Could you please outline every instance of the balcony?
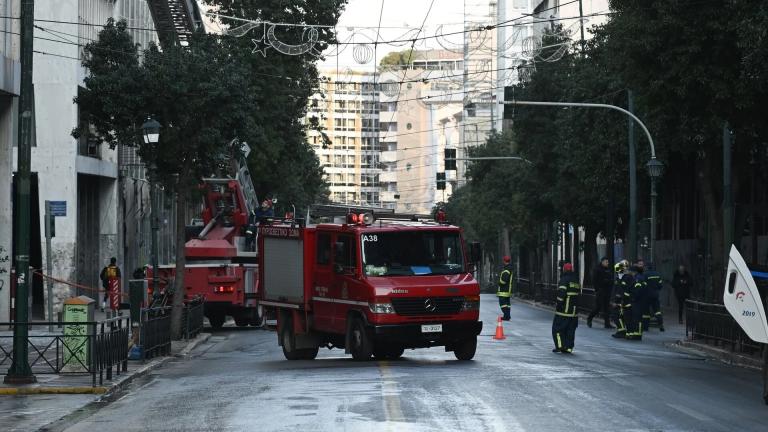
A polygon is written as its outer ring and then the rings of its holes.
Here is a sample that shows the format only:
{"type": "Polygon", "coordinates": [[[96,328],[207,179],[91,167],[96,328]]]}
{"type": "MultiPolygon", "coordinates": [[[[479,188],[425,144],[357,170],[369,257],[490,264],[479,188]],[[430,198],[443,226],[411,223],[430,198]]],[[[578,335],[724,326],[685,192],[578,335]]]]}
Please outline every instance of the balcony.
{"type": "Polygon", "coordinates": [[[386,163],[396,162],[397,160],[397,151],[384,151],[380,153],[380,161],[386,163]]]}
{"type": "Polygon", "coordinates": [[[384,171],[379,174],[379,182],[382,183],[393,183],[397,182],[397,172],[395,171],[384,171]]]}

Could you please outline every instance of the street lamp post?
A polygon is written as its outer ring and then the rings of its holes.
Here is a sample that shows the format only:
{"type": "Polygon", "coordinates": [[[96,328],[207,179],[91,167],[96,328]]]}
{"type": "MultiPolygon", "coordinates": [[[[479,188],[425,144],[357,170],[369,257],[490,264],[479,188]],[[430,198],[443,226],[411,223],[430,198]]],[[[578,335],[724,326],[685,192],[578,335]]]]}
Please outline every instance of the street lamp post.
{"type": "Polygon", "coordinates": [[[13,329],[13,351],[11,366],[4,378],[4,382],[10,384],[26,384],[36,382],[36,378],[31,369],[28,356],[28,323],[29,319],[28,302],[28,295],[31,289],[29,265],[30,235],[30,203],[31,151],[34,128],[33,119],[34,108],[33,77],[34,0],[25,0],[20,7],[20,65],[21,71],[19,103],[18,140],[16,187],[13,214],[15,224],[14,231],[15,254],[14,258],[16,273],[16,290],[14,299],[16,312],[13,329]]]}
{"type": "MultiPolygon", "coordinates": [[[[651,155],[651,159],[646,166],[649,168],[649,174],[652,178],[652,187],[651,200],[652,212],[651,225],[655,224],[655,200],[656,196],[655,181],[660,176],[663,169],[663,164],[657,160],[656,155],[655,147],[652,136],[644,123],[633,113],[623,108],[614,105],[595,103],[559,102],[533,101],[525,101],[514,100],[499,102],[503,104],[527,106],[571,107],[590,108],[598,108],[609,109],[620,112],[624,114],[641,127],[648,140],[651,155]]],[[[634,201],[632,198],[636,189],[632,187],[630,193],[630,209],[634,208],[634,201]]],[[[636,224],[630,227],[630,238],[636,238],[636,224]]],[[[630,160],[634,160],[634,146],[630,146],[630,160]]],[[[652,255],[653,241],[651,242],[649,253],[652,255]]],[[[629,253],[634,255],[634,250],[629,253]]],[[[651,237],[653,240],[653,233],[651,237]]]]}
{"type": "MultiPolygon", "coordinates": [[[[158,263],[158,234],[159,228],[156,187],[153,174],[151,172],[149,176],[150,182],[150,191],[151,213],[150,219],[151,229],[151,253],[152,281],[153,297],[158,295],[159,272],[158,263]]],[[[149,117],[146,122],[142,125],[142,137],[145,145],[156,146],[159,140],[161,126],[159,122],[149,117]]]]}
{"type": "Polygon", "coordinates": [[[650,222],[650,230],[649,255],[648,259],[654,262],[654,252],[656,232],[656,223],[657,187],[657,180],[662,176],[664,165],[655,158],[652,158],[646,165],[651,182],[651,199],[650,222]]]}

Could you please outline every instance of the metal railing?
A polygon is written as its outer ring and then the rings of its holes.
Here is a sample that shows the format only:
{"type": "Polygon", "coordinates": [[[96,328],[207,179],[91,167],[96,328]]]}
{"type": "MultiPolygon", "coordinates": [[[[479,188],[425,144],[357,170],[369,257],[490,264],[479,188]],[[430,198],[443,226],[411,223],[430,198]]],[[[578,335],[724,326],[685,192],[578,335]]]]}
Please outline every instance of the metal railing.
{"type": "MultiPolygon", "coordinates": [[[[94,387],[98,377],[99,385],[103,384],[105,371],[107,380],[111,380],[113,376],[113,369],[119,374],[127,371],[128,348],[130,327],[128,317],[118,317],[99,322],[66,322],[0,323],[0,328],[9,328],[13,330],[15,325],[26,325],[29,330],[27,341],[29,355],[28,362],[34,375],[53,374],[91,374],[94,387]],[[51,323],[59,330],[52,332],[47,331],[51,323]]],[[[2,332],[0,336],[0,367],[10,367],[14,359],[13,340],[13,332],[2,332]]]]}
{"type": "MultiPolygon", "coordinates": [[[[516,295],[529,300],[539,303],[554,305],[556,301],[557,293],[557,284],[539,282],[532,284],[530,278],[517,278],[516,295]]],[[[592,310],[595,304],[595,290],[590,287],[583,287],[581,294],[578,298],[577,308],[579,312],[588,313],[592,310]]]]}
{"type": "Polygon", "coordinates": [[[140,338],[140,344],[142,347],[142,360],[150,359],[157,356],[170,354],[171,350],[171,313],[172,307],[169,306],[141,309],[140,338]]]}
{"type": "Polygon", "coordinates": [[[188,340],[197,336],[202,331],[204,324],[204,301],[202,297],[199,297],[185,304],[183,311],[183,320],[184,328],[183,337],[188,340]]]}
{"type": "Polygon", "coordinates": [[[686,337],[692,341],[702,341],[708,344],[725,348],[733,352],[742,353],[751,355],[760,354],[762,349],[762,344],[753,342],[744,332],[722,304],[706,303],[687,299],[685,304],[686,320],[686,337]]]}

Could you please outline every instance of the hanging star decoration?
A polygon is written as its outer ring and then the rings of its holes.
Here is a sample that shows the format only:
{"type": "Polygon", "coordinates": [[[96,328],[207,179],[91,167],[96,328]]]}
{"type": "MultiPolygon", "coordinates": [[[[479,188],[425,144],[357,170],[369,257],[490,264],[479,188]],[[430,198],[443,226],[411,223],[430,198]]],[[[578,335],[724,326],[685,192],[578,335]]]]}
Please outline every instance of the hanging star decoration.
{"type": "Polygon", "coordinates": [[[260,37],[256,39],[253,38],[251,39],[255,47],[252,50],[252,54],[258,53],[262,55],[265,59],[267,55],[267,50],[270,46],[270,44],[264,40],[267,32],[266,24],[263,24],[262,32],[260,37]]]}

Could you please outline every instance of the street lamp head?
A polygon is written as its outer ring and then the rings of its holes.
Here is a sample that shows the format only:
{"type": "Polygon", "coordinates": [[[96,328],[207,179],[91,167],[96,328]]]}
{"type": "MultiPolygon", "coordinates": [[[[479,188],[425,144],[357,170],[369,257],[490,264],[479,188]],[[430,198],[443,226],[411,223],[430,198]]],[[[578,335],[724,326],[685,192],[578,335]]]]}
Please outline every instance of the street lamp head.
{"type": "Polygon", "coordinates": [[[159,141],[160,130],[162,126],[159,122],[150,117],[141,127],[142,131],[143,140],[145,144],[157,144],[159,141]]]}
{"type": "Polygon", "coordinates": [[[649,177],[654,180],[660,178],[662,175],[664,167],[664,164],[654,157],[646,164],[648,172],[649,177]]]}

